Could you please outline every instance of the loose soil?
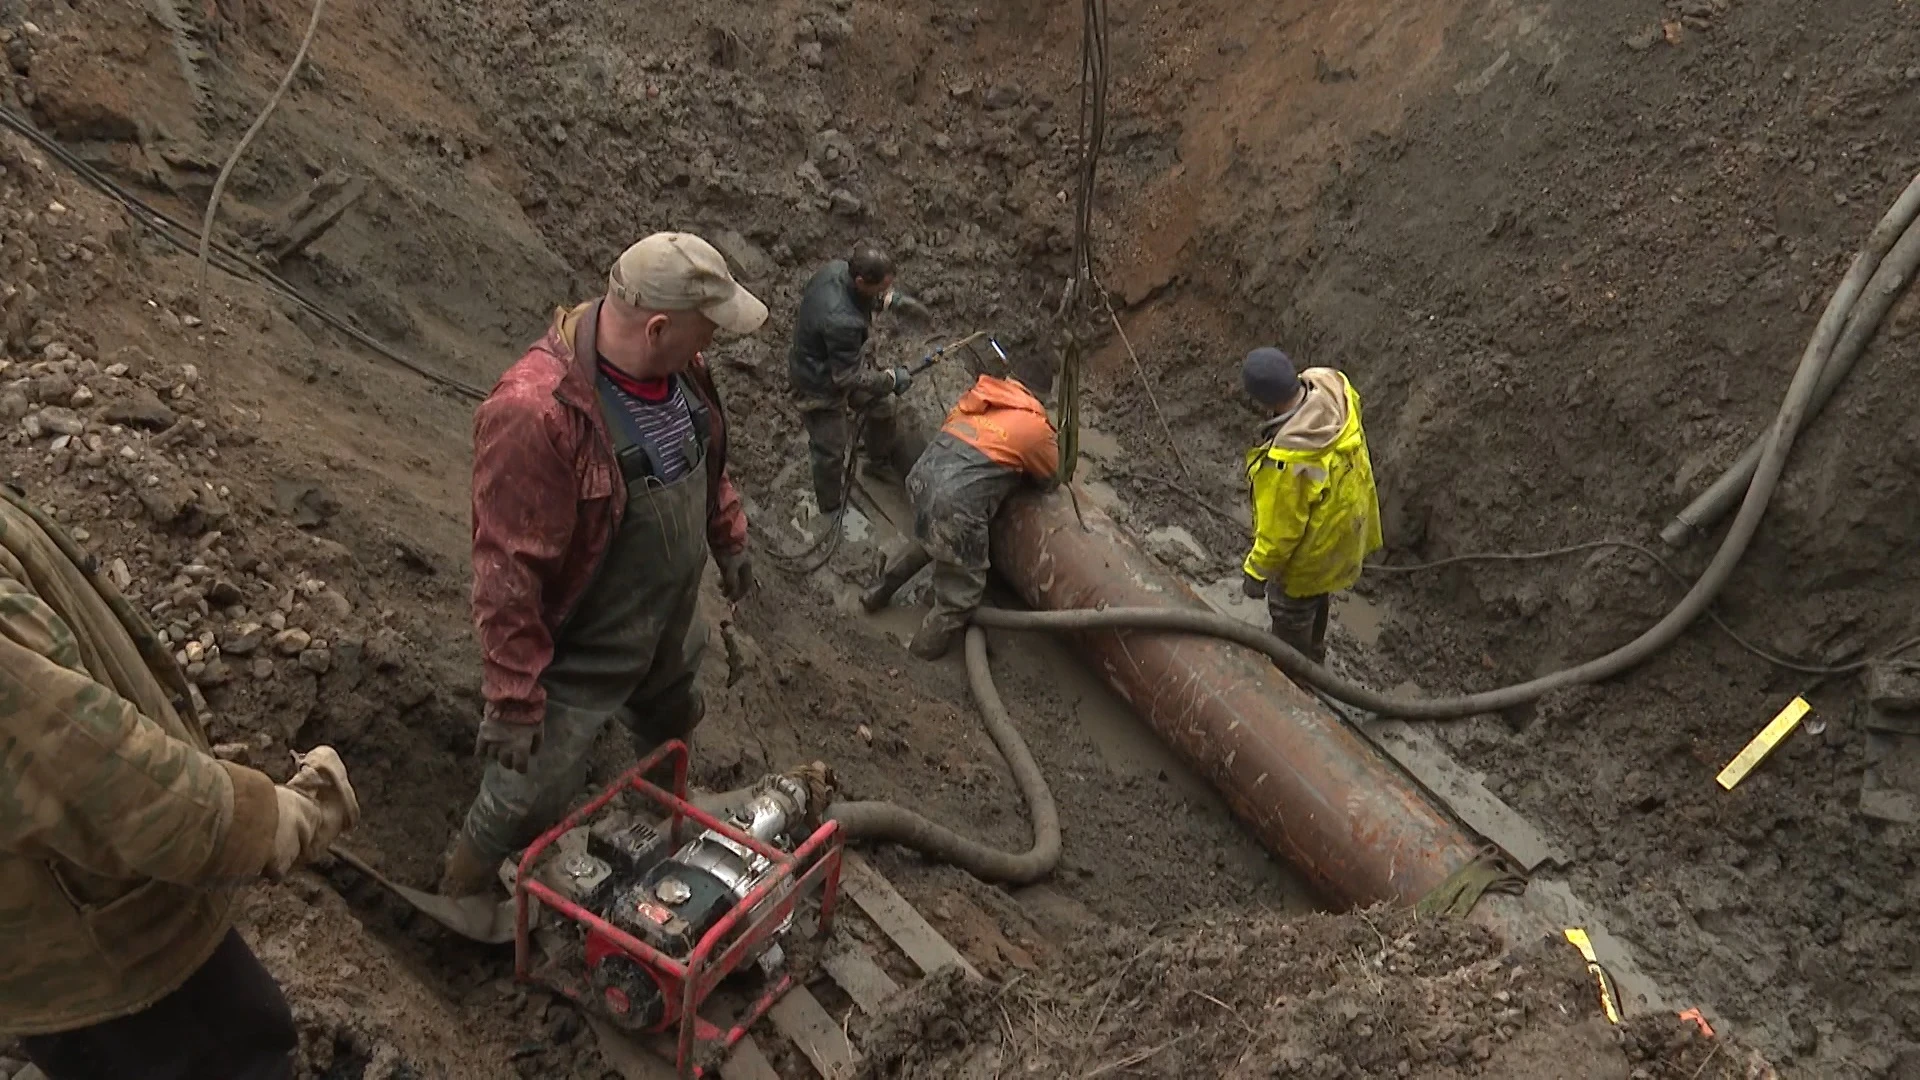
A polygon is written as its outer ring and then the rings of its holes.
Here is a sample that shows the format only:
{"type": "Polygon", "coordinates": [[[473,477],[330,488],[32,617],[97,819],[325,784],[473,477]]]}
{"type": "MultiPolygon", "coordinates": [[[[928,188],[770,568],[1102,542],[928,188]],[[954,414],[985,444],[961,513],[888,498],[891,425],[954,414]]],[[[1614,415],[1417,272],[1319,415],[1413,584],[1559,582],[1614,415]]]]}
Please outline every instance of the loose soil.
{"type": "MultiPolygon", "coordinates": [[[[1459,0],[1422,4],[1113,4],[1114,106],[1096,244],[1116,309],[1194,475],[1183,479],[1122,341],[1102,335],[1088,402],[1106,440],[1089,468],[1141,533],[1179,524],[1203,549],[1180,558],[1201,577],[1229,569],[1240,545],[1235,355],[1264,341],[1349,372],[1364,396],[1395,562],[1615,536],[1646,539],[1761,428],[1844,261],[1920,159],[1897,135],[1920,127],[1920,25],[1899,4],[1459,0]],[[1178,480],[1223,519],[1123,471],[1178,480]]],[[[1078,6],[848,2],[331,1],[310,64],[237,172],[222,209],[223,237],[247,247],[322,174],[363,176],[368,194],[281,275],[433,369],[483,388],[635,236],[673,226],[713,238],[776,314],[764,332],[713,354],[736,433],[736,470],[761,548],[799,546],[805,456],[782,372],[791,310],[808,272],[864,235],[886,243],[935,321],[884,328],[887,357],[987,327],[1013,350],[1048,350],[1068,259],[1078,6]]],[[[173,640],[208,704],[221,754],[285,775],[290,747],[339,746],[369,813],[351,843],[404,881],[428,884],[479,777],[469,750],[480,697],[465,600],[468,403],[370,355],[288,302],[219,274],[199,296],[192,264],[14,135],[0,135],[0,467],[69,524],[173,640]]],[[[1731,1062],[1657,1016],[1612,1033],[1564,945],[1505,952],[1476,931],[1381,914],[1300,917],[1308,900],[1181,767],[1114,726],[1111,702],[1048,654],[1001,646],[1002,688],[1061,800],[1067,855],[1046,895],[1017,899],[897,852],[876,861],[999,985],[936,985],[881,1030],[858,1032],[879,1075],[992,1075],[998,1067],[1127,1075],[1543,1075],[1543,1063],[1582,1061],[1607,1076],[1710,1076],[1731,1062]]],[[[1920,989],[1912,967],[1913,833],[1858,815],[1857,684],[1784,675],[1703,628],[1630,677],[1446,731],[1457,752],[1576,856],[1565,875],[1611,914],[1667,988],[1779,1063],[1811,1076],[1903,1075],[1920,1068],[1920,989]],[[1732,795],[1710,776],[1788,697],[1806,691],[1829,727],[1795,738],[1732,795]]],[[[715,637],[696,778],[726,787],[802,760],[829,760],[854,796],[893,798],[1002,845],[1028,842],[1017,793],[971,713],[958,661],[924,666],[901,650],[902,620],[859,617],[848,593],[879,557],[869,542],[804,581],[761,567],[768,590],[733,615],[752,665],[731,684],[715,637]]],[[[163,210],[197,221],[219,166],[296,49],[310,10],[289,0],[119,6],[91,0],[0,0],[0,101],[163,210]]],[[[447,938],[336,867],[254,894],[242,923],[297,1004],[306,1077],[603,1075],[573,1010],[511,983],[503,955],[447,938]]],[[[1854,655],[1912,632],[1915,425],[1899,373],[1918,353],[1910,298],[1797,454],[1723,614],[1780,651],[1822,662],[1854,655]]],[[[1448,689],[1526,677],[1625,641],[1677,595],[1660,572],[1621,554],[1580,563],[1488,565],[1362,583],[1384,623],[1335,630],[1340,662],[1381,683],[1448,689]]],[[[929,420],[958,392],[958,373],[939,371],[913,399],[929,420]]]]}

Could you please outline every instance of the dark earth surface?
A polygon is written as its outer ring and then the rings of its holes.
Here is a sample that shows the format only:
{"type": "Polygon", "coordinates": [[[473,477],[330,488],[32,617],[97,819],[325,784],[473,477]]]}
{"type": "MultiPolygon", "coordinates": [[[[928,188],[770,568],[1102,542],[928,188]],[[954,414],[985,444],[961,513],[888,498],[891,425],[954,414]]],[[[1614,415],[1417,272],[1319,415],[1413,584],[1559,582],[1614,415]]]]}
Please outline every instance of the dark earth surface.
{"type": "MultiPolygon", "coordinates": [[[[1899,136],[1920,126],[1920,21],[1898,3],[1451,0],[1419,6],[1125,2],[1113,5],[1114,103],[1095,239],[1102,275],[1204,501],[1231,512],[1244,429],[1231,361],[1255,342],[1347,370],[1363,392],[1394,562],[1621,537],[1645,541],[1761,429],[1851,251],[1920,162],[1899,136]]],[[[316,177],[335,169],[369,179],[368,194],[311,249],[278,267],[284,278],[436,370],[482,388],[634,236],[685,227],[714,239],[776,314],[762,335],[715,351],[759,544],[791,546],[802,450],[782,371],[790,310],[809,271],[862,236],[888,244],[934,324],[885,328],[893,353],[989,327],[1012,349],[1047,350],[1068,260],[1078,7],[1006,4],[489,2],[332,0],[308,66],[234,176],[220,219],[243,246],[316,177]]],[[[5,472],[79,528],[199,669],[221,751],[283,774],[290,746],[339,745],[370,813],[353,842],[403,879],[426,884],[476,782],[477,671],[465,609],[467,403],[377,359],[281,298],[217,274],[199,297],[192,265],[12,135],[0,136],[0,407],[5,472]],[[21,426],[51,405],[86,419],[68,443],[21,426]]],[[[956,941],[1032,940],[1029,1011],[1002,1034],[977,987],[874,1036],[875,1060],[910,1075],[956,1075],[986,1047],[1009,1063],[1126,1061],[1184,1032],[1122,1017],[1176,1015],[1201,1034],[1113,1073],[1359,1075],[1403,1059],[1421,1076],[1545,1060],[1591,1044],[1605,1076],[1701,1064],[1695,1045],[1603,1032],[1567,958],[1509,961],[1467,928],[1398,927],[1434,951],[1377,963],[1366,919],[1286,916],[1302,899],[1244,835],[1177,777],[1119,770],[1076,719],[1085,703],[1034,659],[1004,656],[1003,688],[1061,799],[1068,853],[1056,886],[1108,930],[1069,948],[957,874],[889,854],[880,864],[956,941]],[[1204,956],[1220,968],[1173,1008],[1117,964],[1151,943],[1154,972],[1204,956]],[[1449,993],[1516,961],[1533,973],[1504,1008],[1449,993]],[[1233,974],[1272,955],[1290,957],[1266,984],[1233,974]]],[[[1703,626],[1629,677],[1445,732],[1458,754],[1575,856],[1565,875],[1608,911],[1668,988],[1796,1075],[1899,1075],[1917,1070],[1913,831],[1859,815],[1858,683],[1771,668],[1703,626]],[[1796,737],[1732,794],[1711,776],[1791,695],[1805,692],[1829,725],[1796,737]]],[[[837,577],[785,578],[733,616],[758,661],[731,687],[714,643],[699,779],[723,787],[814,757],[831,761],[853,794],[894,798],[1004,845],[1027,838],[1012,784],[972,717],[959,664],[918,665],[889,630],[847,613],[841,582],[870,571],[847,554],[837,577]]],[[[309,10],[282,0],[159,6],[0,0],[1,101],[160,207],[197,221],[219,165],[292,57],[309,10]]],[[[246,925],[302,1010],[308,1076],[601,1075],[572,1010],[510,985],[502,957],[445,939],[335,870],[259,893],[246,925]]],[[[1783,653],[1817,663],[1852,659],[1913,633],[1916,430],[1904,373],[1918,355],[1910,297],[1796,453],[1756,544],[1719,606],[1732,625],[1783,653]]],[[[1341,633],[1342,662],[1386,685],[1471,689],[1533,675],[1621,644],[1680,594],[1660,570],[1622,554],[1368,578],[1360,588],[1388,614],[1375,649],[1341,633]]],[[[1180,477],[1122,343],[1099,336],[1089,406],[1138,473],[1180,477]]],[[[1121,484],[1139,526],[1184,524],[1224,565],[1245,538],[1152,483],[1121,484]]],[[[958,386],[944,373],[915,405],[935,417],[958,386]]],[[[1677,558],[1697,571],[1710,540],[1677,558]]]]}

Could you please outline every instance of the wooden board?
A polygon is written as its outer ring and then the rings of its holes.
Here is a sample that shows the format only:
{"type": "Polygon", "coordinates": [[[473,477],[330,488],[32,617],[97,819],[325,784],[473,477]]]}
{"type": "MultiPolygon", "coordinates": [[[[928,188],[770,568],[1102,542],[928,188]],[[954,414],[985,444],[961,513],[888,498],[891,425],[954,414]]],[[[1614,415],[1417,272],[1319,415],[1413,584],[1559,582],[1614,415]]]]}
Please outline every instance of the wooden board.
{"type": "Polygon", "coordinates": [[[779,1080],[778,1074],[750,1034],[736,1045],[729,1057],[720,1065],[718,1070],[721,1080],[779,1080]]]}
{"type": "Polygon", "coordinates": [[[778,1030],[795,1044],[813,1065],[817,1072],[828,1080],[848,1080],[854,1073],[854,1054],[845,1032],[806,987],[798,986],[788,992],[773,1006],[768,1016],[778,1030]]]}
{"type": "Polygon", "coordinates": [[[861,909],[925,974],[930,975],[957,964],[970,975],[978,977],[978,971],[949,943],[880,875],[858,855],[850,851],[843,858],[842,889],[861,909]]]}
{"type": "Polygon", "coordinates": [[[822,966],[863,1012],[869,1015],[876,1015],[885,1009],[889,1001],[901,991],[899,985],[868,956],[860,952],[848,951],[828,956],[822,962],[822,966]]]}

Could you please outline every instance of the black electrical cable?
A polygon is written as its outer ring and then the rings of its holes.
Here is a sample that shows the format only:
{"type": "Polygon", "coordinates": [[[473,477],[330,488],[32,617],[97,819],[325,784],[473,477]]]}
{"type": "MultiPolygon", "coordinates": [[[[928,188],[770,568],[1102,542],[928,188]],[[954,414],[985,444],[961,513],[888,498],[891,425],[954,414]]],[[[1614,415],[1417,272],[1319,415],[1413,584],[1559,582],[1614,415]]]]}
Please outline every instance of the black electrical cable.
{"type": "MultiPolygon", "coordinates": [[[[475,401],[484,400],[488,393],[480,388],[422,366],[305,296],[297,288],[224,243],[213,241],[209,247],[224,258],[212,262],[229,275],[252,280],[308,311],[322,322],[393,363],[433,383],[475,401]]],[[[0,106],[0,125],[19,134],[95,189],[120,203],[134,218],[176,249],[197,256],[201,232],[158,210],[126,190],[10,110],[0,106]]]]}

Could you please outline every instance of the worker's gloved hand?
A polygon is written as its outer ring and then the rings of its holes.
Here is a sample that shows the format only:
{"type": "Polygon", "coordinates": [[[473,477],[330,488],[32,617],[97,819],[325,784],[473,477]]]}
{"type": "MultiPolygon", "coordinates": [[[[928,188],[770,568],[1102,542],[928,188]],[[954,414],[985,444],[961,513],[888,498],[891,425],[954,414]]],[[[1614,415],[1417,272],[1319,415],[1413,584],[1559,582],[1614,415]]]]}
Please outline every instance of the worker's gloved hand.
{"type": "Polygon", "coordinates": [[[279,879],[296,867],[319,857],[338,836],[354,828],[360,817],[360,808],[341,759],[331,747],[320,746],[299,757],[300,768],[287,783],[275,789],[278,811],[278,821],[273,846],[263,871],[268,878],[279,879]]]}
{"type": "Polygon", "coordinates": [[[1252,599],[1264,599],[1267,591],[1267,583],[1243,571],[1242,590],[1243,595],[1252,599]]]}
{"type": "Polygon", "coordinates": [[[528,771],[530,759],[540,748],[543,727],[542,723],[519,723],[504,721],[489,714],[479,727],[475,755],[497,762],[509,770],[523,774],[528,771]]]}
{"type": "Polygon", "coordinates": [[[913,376],[910,370],[906,366],[894,367],[889,373],[893,381],[891,392],[896,395],[903,394],[912,386],[913,376]]]}
{"type": "Polygon", "coordinates": [[[726,599],[734,603],[740,603],[757,587],[750,553],[744,549],[739,552],[715,557],[720,579],[721,590],[726,599]]]}
{"type": "Polygon", "coordinates": [[[923,302],[897,290],[890,290],[884,299],[882,309],[896,312],[903,316],[919,320],[930,320],[931,312],[923,302]]]}

